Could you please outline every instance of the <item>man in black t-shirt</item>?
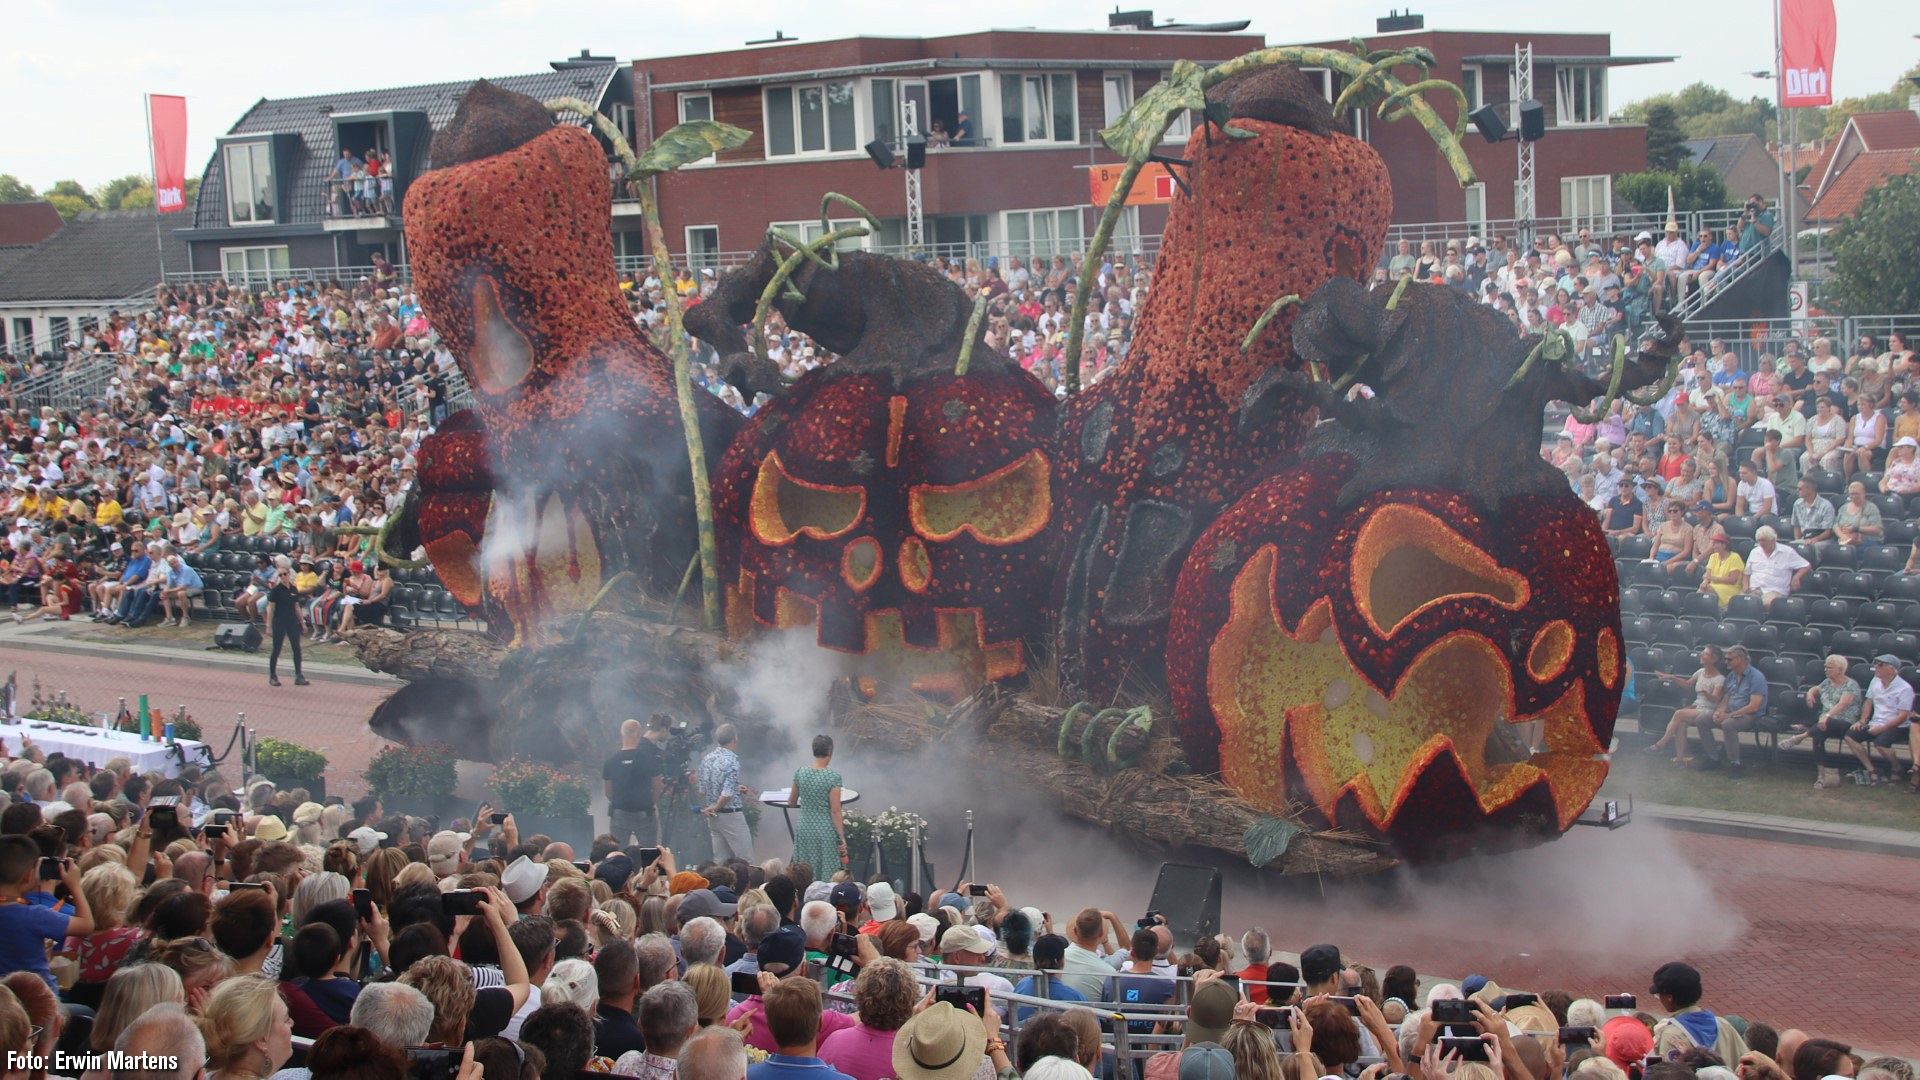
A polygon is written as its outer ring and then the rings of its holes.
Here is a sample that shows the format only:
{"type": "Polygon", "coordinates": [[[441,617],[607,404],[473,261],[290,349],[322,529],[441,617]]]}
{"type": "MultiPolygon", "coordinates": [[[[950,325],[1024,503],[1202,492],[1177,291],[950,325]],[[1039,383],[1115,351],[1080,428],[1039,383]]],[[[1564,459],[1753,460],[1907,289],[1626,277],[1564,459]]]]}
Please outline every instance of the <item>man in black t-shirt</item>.
{"type": "Polygon", "coordinates": [[[654,713],[643,728],[639,720],[627,719],[621,726],[622,749],[609,758],[603,767],[603,779],[609,804],[611,832],[622,846],[637,838],[642,846],[656,846],[659,842],[659,829],[655,806],[664,783],[661,745],[670,736],[666,714],[654,713]]]}

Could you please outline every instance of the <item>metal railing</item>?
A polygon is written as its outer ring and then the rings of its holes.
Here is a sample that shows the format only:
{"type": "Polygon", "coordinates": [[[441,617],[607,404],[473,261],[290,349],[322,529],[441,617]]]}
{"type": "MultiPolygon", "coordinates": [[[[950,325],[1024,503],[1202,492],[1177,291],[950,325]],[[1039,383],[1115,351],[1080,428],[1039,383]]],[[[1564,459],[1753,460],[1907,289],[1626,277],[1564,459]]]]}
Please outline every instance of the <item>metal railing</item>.
{"type": "MultiPolygon", "coordinates": [[[[1527,224],[1515,219],[1485,219],[1476,221],[1405,223],[1390,225],[1387,236],[1389,247],[1404,239],[1415,245],[1431,241],[1440,249],[1448,241],[1462,241],[1476,236],[1489,245],[1497,238],[1519,235],[1527,225],[1535,237],[1557,236],[1564,240],[1577,238],[1580,229],[1587,229],[1592,237],[1630,237],[1642,231],[1650,232],[1657,238],[1663,235],[1667,218],[1664,212],[1649,213],[1634,212],[1538,218],[1527,224]]],[[[1740,214],[1738,208],[1679,212],[1675,218],[1690,244],[1703,229],[1714,229],[1717,235],[1727,227],[1737,225],[1740,214]]]]}
{"type": "MultiPolygon", "coordinates": [[[[209,285],[224,281],[230,285],[244,285],[251,289],[271,286],[277,282],[292,281],[301,282],[328,281],[351,285],[363,278],[372,279],[376,268],[370,265],[335,265],[274,269],[233,274],[224,270],[202,271],[169,271],[165,277],[165,283],[171,285],[209,285]]],[[[411,282],[410,266],[401,262],[391,266],[400,284],[405,285],[411,282]]]]}
{"type": "Polygon", "coordinates": [[[1832,340],[1834,354],[1845,358],[1862,334],[1874,334],[1881,352],[1885,351],[1886,334],[1900,330],[1912,339],[1920,334],[1920,314],[1905,315],[1825,316],[1773,319],[1694,319],[1685,323],[1690,340],[1705,349],[1711,340],[1723,340],[1738,358],[1743,371],[1757,370],[1762,355],[1777,359],[1790,341],[1800,343],[1804,354],[1811,354],[1810,342],[1819,336],[1832,340]]]}
{"type": "Polygon", "coordinates": [[[399,217],[391,177],[344,179],[331,177],[325,181],[324,216],[330,220],[376,220],[399,217]],[[375,194],[371,201],[362,195],[363,186],[371,179],[375,194]]]}
{"type": "Polygon", "coordinates": [[[48,406],[57,409],[75,409],[104,400],[111,379],[117,374],[123,353],[87,353],[80,359],[39,375],[21,381],[8,388],[16,408],[38,408],[48,406]]]}

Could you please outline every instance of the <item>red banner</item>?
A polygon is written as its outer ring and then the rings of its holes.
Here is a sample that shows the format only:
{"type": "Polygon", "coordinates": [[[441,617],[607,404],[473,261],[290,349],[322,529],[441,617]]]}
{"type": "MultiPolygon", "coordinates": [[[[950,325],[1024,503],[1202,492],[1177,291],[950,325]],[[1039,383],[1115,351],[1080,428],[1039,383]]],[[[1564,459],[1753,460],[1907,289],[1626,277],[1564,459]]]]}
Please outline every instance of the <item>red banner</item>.
{"type": "Polygon", "coordinates": [[[186,150],[187,132],[186,101],[183,96],[147,95],[156,211],[163,214],[185,210],[186,150]]]}
{"type": "Polygon", "coordinates": [[[1836,18],[1832,0],[1780,0],[1781,65],[1779,104],[1783,109],[1832,105],[1832,80],[1836,33],[1836,18]]]}

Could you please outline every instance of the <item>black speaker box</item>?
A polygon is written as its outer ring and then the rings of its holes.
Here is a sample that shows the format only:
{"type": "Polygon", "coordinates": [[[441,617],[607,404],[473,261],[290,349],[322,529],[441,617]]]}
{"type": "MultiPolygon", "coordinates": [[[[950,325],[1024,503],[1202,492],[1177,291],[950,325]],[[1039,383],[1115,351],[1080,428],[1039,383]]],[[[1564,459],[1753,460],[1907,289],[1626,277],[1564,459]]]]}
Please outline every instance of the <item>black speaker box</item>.
{"type": "Polygon", "coordinates": [[[262,642],[262,636],[258,626],[250,622],[220,623],[214,633],[214,644],[217,649],[257,652],[262,642]]]}
{"type": "Polygon", "coordinates": [[[906,168],[911,169],[921,169],[925,163],[927,147],[927,140],[923,137],[915,136],[907,140],[905,145],[906,157],[906,168]]]}
{"type": "Polygon", "coordinates": [[[1545,133],[1544,108],[1541,102],[1534,100],[1521,101],[1518,107],[1520,136],[1523,141],[1537,141],[1543,138],[1545,133]]]}
{"type": "Polygon", "coordinates": [[[1221,929],[1222,878],[1218,869],[1208,866],[1162,863],[1148,910],[1157,911],[1164,918],[1176,948],[1189,949],[1201,937],[1217,934],[1221,929]]]}
{"type": "Polygon", "coordinates": [[[865,145],[864,149],[877,167],[881,169],[890,169],[894,166],[895,156],[887,141],[880,139],[876,139],[865,145]]]}

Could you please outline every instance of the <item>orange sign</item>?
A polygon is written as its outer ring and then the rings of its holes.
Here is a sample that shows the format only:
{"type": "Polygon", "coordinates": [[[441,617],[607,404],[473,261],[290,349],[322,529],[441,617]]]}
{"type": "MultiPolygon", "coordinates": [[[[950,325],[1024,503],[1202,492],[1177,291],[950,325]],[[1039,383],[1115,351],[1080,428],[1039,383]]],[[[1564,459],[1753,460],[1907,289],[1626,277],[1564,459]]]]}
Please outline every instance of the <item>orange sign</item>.
{"type": "MultiPolygon", "coordinates": [[[[1178,186],[1169,170],[1181,167],[1149,163],[1137,175],[1125,198],[1125,205],[1167,204],[1172,202],[1178,186]]],[[[1089,170],[1091,205],[1105,206],[1126,168],[1124,164],[1093,165],[1089,170]]]]}

